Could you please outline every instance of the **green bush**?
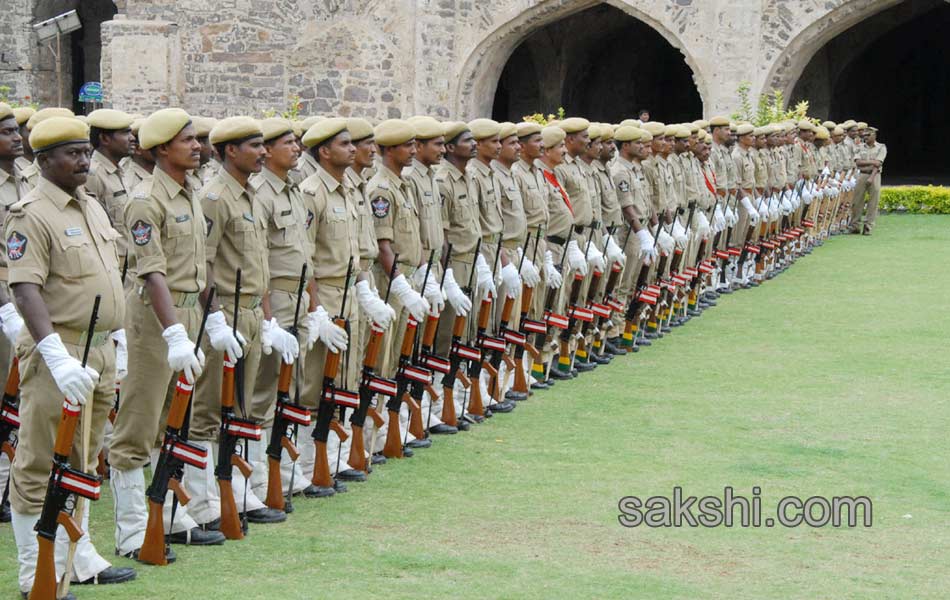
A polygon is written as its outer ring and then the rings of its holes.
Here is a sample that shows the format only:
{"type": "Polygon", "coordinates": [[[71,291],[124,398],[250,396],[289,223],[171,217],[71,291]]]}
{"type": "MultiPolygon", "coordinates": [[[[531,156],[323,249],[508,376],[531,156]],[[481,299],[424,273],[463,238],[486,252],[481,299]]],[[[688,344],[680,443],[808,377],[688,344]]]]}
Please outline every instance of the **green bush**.
{"type": "Polygon", "coordinates": [[[929,186],[891,186],[881,189],[880,210],[887,211],[907,212],[917,214],[950,214],[950,188],[946,187],[927,185],[929,186]]]}

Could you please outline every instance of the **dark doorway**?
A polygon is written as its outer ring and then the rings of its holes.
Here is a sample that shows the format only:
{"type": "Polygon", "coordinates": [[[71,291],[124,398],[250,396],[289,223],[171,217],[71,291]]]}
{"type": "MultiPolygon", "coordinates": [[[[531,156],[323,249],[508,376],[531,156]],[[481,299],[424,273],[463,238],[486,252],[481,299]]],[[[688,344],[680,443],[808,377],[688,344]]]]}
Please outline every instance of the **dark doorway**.
{"type": "Polygon", "coordinates": [[[942,153],[942,144],[950,135],[950,48],[950,4],[936,0],[911,0],[874,16],[843,33],[826,45],[807,66],[793,93],[793,100],[816,97],[827,109],[818,114],[840,122],[850,117],[879,127],[879,140],[888,146],[888,155],[884,171],[885,183],[950,183],[950,163],[942,153]]]}
{"type": "Polygon", "coordinates": [[[500,78],[493,105],[493,119],[518,122],[525,115],[537,112],[554,113],[561,105],[568,115],[582,115],[595,121],[618,122],[625,118],[636,118],[639,108],[649,108],[653,120],[676,122],[696,119],[702,115],[702,103],[690,70],[681,54],[650,26],[609,5],[598,5],[555,22],[534,32],[519,45],[509,59],[500,78]]]}

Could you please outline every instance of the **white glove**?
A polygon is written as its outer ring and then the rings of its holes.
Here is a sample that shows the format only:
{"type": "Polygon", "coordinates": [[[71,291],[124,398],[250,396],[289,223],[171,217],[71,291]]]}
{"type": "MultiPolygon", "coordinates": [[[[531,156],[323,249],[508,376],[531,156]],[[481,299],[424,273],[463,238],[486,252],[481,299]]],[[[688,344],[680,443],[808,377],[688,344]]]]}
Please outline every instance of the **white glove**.
{"type": "Polygon", "coordinates": [[[794,210],[791,199],[787,195],[781,199],[781,215],[786,216],[791,215],[794,210]]]}
{"type": "Polygon", "coordinates": [[[672,253],[675,246],[675,239],[661,227],[660,230],[657,241],[657,245],[664,253],[668,255],[672,253]]]}
{"type": "Polygon", "coordinates": [[[826,166],[822,169],[821,174],[823,176],[830,176],[831,174],[830,170],[828,166],[826,166]]]}
{"type": "Polygon", "coordinates": [[[726,227],[726,218],[721,206],[717,204],[714,210],[712,226],[713,232],[717,233],[723,231],[726,227]]]}
{"type": "Polygon", "coordinates": [[[517,251],[518,256],[521,263],[520,275],[524,285],[532,289],[540,283],[540,274],[533,262],[526,257],[523,257],[523,250],[519,247],[517,251]]]}
{"type": "Polygon", "coordinates": [[[575,239],[568,242],[566,250],[568,263],[572,270],[579,272],[582,275],[586,276],[588,270],[587,261],[584,255],[580,250],[575,239]]]}
{"type": "Polygon", "coordinates": [[[852,175],[852,178],[851,176],[850,181],[851,189],[855,189],[857,181],[856,178],[856,176],[852,175]]]}
{"type": "Polygon", "coordinates": [[[400,300],[403,305],[417,322],[423,322],[430,308],[429,302],[422,296],[412,288],[404,275],[401,274],[391,281],[391,290],[400,300]]]}
{"type": "Polygon", "coordinates": [[[506,295],[510,298],[516,298],[521,289],[521,279],[518,273],[518,270],[513,263],[510,262],[502,268],[501,273],[502,280],[506,287],[506,295]]]}
{"type": "Polygon", "coordinates": [[[168,327],[162,332],[162,336],[168,346],[167,363],[174,372],[180,371],[184,373],[186,381],[190,384],[194,383],[203,371],[205,359],[204,354],[199,347],[196,355],[194,343],[188,337],[184,325],[177,323],[168,327]]]}
{"type": "Polygon", "coordinates": [[[18,313],[13,303],[9,302],[0,307],[0,322],[4,334],[10,342],[11,346],[15,346],[17,337],[24,324],[23,320],[18,313]]]}
{"type": "Polygon", "coordinates": [[[550,250],[546,250],[545,254],[544,263],[547,287],[554,289],[559,289],[563,283],[563,279],[561,275],[558,271],[553,262],[553,256],[550,250]]]}
{"type": "Polygon", "coordinates": [[[678,220],[674,220],[672,231],[672,236],[677,246],[681,249],[685,249],[688,243],[688,239],[684,228],[678,220]]]}
{"type": "Polygon", "coordinates": [[[605,247],[605,253],[607,261],[612,265],[618,262],[624,266],[626,258],[623,251],[614,239],[612,235],[608,235],[605,247]]]}
{"type": "Polygon", "coordinates": [[[472,307],[472,302],[459,286],[454,277],[454,272],[452,268],[446,270],[444,283],[445,287],[445,294],[449,303],[450,303],[458,316],[464,317],[469,313],[472,307]]]}
{"type": "Polygon", "coordinates": [[[769,220],[774,222],[778,220],[780,215],[780,203],[775,201],[774,196],[768,206],[769,220]]]}
{"type": "Polygon", "coordinates": [[[754,226],[758,224],[759,217],[758,213],[752,204],[748,196],[743,196],[740,201],[741,206],[746,210],[749,219],[750,225],[754,226]]]}
{"type": "Polygon", "coordinates": [[[128,374],[128,348],[126,335],[124,329],[119,329],[110,334],[110,339],[115,342],[116,358],[116,381],[119,382],[125,379],[128,374]]]}
{"type": "Polygon", "coordinates": [[[811,191],[808,186],[807,186],[802,189],[801,196],[802,200],[806,206],[810,205],[813,198],[813,195],[811,191]]]}
{"type": "Polygon", "coordinates": [[[738,216],[734,208],[730,207],[727,207],[725,216],[726,218],[726,225],[733,227],[738,223],[738,216]]]}
{"type": "Polygon", "coordinates": [[[760,222],[763,221],[767,221],[769,217],[769,207],[768,203],[763,199],[765,198],[760,198],[759,200],[757,212],[759,217],[760,222]]]}
{"type": "Polygon", "coordinates": [[[697,211],[695,214],[695,221],[696,219],[695,229],[697,234],[701,239],[709,236],[711,232],[710,228],[710,224],[708,219],[703,211],[697,211]]]}
{"type": "Polygon", "coordinates": [[[649,265],[656,256],[655,241],[653,237],[646,228],[643,228],[636,232],[637,237],[640,244],[639,256],[641,260],[649,265]]]}
{"type": "MultiPolygon", "coordinates": [[[[308,347],[312,348],[313,344],[310,340],[312,337],[315,342],[318,338],[325,345],[330,352],[337,353],[344,351],[347,347],[348,343],[348,336],[345,330],[334,323],[325,309],[321,304],[312,312],[308,313],[308,327],[311,334],[308,338],[308,347]]],[[[400,275],[404,284],[408,287],[408,283],[402,275],[400,275]]]]}
{"type": "Polygon", "coordinates": [[[430,305],[430,314],[437,316],[444,310],[445,304],[445,296],[440,283],[431,273],[430,276],[426,281],[423,290],[423,296],[430,305]]]}
{"type": "Polygon", "coordinates": [[[292,364],[299,354],[299,344],[295,337],[279,326],[276,318],[262,321],[262,352],[267,355],[271,354],[272,350],[276,349],[281,356],[282,361],[287,364],[292,364]]]}
{"type": "Polygon", "coordinates": [[[602,273],[606,270],[606,265],[603,254],[594,243],[590,243],[587,252],[587,258],[588,262],[593,269],[602,273]]]}
{"type": "Polygon", "coordinates": [[[497,296],[497,291],[492,272],[482,254],[477,255],[475,265],[478,289],[482,290],[483,297],[487,297],[489,293],[493,296],[497,296]]]}
{"type": "Polygon", "coordinates": [[[391,323],[395,318],[395,313],[394,309],[383,301],[370,287],[369,280],[357,281],[355,286],[357,301],[360,307],[374,323],[384,330],[388,329],[391,323]]]}
{"type": "Polygon", "coordinates": [[[220,352],[226,352],[233,360],[237,360],[243,356],[243,345],[247,342],[240,332],[236,332],[236,337],[227,323],[223,312],[220,310],[209,315],[206,325],[209,341],[214,349],[220,352]]]}
{"type": "Polygon", "coordinates": [[[793,213],[800,206],[801,202],[801,197],[799,192],[793,191],[790,197],[790,203],[793,213]]]}
{"type": "Polygon", "coordinates": [[[88,366],[84,368],[79,360],[69,355],[58,334],[53,333],[46,337],[37,344],[37,348],[43,357],[52,377],[68,402],[74,406],[85,404],[99,378],[99,373],[95,370],[88,366]]]}

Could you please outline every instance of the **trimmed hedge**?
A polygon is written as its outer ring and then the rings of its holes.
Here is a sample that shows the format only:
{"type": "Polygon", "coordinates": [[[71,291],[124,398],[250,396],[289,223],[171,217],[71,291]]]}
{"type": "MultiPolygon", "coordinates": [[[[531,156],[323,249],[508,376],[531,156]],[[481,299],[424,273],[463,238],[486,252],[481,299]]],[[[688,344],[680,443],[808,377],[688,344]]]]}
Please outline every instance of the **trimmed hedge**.
{"type": "Polygon", "coordinates": [[[879,209],[883,211],[904,212],[916,214],[950,214],[950,188],[946,187],[927,185],[929,186],[890,186],[882,188],[879,209]]]}

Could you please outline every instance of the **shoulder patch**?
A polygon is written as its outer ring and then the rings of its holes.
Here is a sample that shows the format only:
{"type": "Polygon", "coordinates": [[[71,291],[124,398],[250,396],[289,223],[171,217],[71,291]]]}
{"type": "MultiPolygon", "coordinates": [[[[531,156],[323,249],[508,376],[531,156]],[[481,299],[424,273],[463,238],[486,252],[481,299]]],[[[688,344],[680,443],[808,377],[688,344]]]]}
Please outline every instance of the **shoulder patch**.
{"type": "Polygon", "coordinates": [[[617,186],[620,191],[625,193],[629,191],[630,187],[629,183],[625,180],[622,180],[618,182],[617,186]]]}
{"type": "Polygon", "coordinates": [[[312,210],[308,209],[307,211],[307,215],[305,225],[306,229],[310,229],[315,217],[314,212],[313,214],[312,210]]]}
{"type": "Polygon", "coordinates": [[[27,246],[28,240],[25,236],[16,231],[13,231],[7,240],[7,256],[9,260],[14,261],[18,260],[24,256],[27,246]]]}
{"type": "Polygon", "coordinates": [[[390,207],[390,201],[383,196],[378,196],[372,200],[371,205],[374,216],[378,218],[384,218],[389,215],[390,207]]]}
{"type": "Polygon", "coordinates": [[[141,220],[137,220],[129,231],[132,233],[134,244],[141,246],[147,245],[151,241],[152,229],[152,225],[141,220]]]}
{"type": "Polygon", "coordinates": [[[206,236],[210,234],[214,222],[210,217],[206,216],[205,215],[206,232],[206,236]]]}

